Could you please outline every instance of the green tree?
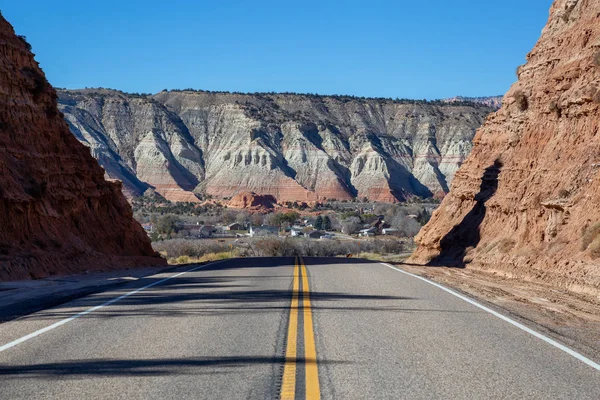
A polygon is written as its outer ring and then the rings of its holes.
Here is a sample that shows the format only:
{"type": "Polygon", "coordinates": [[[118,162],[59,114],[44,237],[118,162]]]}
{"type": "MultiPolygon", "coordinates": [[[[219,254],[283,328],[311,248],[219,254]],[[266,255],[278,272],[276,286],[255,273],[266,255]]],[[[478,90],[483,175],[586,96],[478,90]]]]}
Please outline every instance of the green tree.
{"type": "Polygon", "coordinates": [[[287,223],[291,225],[292,224],[300,217],[299,213],[292,211],[284,213],[280,213],[275,216],[275,223],[280,226],[281,226],[287,223]]]}
{"type": "Polygon", "coordinates": [[[155,228],[158,233],[165,234],[169,237],[173,234],[176,233],[183,228],[183,224],[180,218],[174,215],[164,215],[159,218],[156,224],[155,228]]]}
{"type": "Polygon", "coordinates": [[[313,226],[316,230],[320,230],[323,229],[323,217],[319,215],[316,219],[314,224],[313,226]]]}
{"type": "Polygon", "coordinates": [[[325,216],[323,220],[323,228],[324,230],[329,231],[332,229],[332,225],[331,220],[329,216],[325,216]]]}

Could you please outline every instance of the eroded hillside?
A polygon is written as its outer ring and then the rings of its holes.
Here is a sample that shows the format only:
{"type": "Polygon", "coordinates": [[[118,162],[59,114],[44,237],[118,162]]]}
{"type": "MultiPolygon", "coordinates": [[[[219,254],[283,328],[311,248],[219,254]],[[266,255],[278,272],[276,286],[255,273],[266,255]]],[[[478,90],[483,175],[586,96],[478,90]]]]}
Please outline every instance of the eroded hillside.
{"type": "Polygon", "coordinates": [[[194,200],[191,191],[222,197],[230,197],[246,191],[272,195],[279,201],[314,201],[328,198],[346,199],[367,197],[372,200],[392,202],[412,196],[443,196],[456,171],[471,150],[472,136],[493,108],[475,103],[433,103],[287,94],[244,94],[185,91],[165,91],[153,96],[135,96],[104,89],[59,91],[59,103],[74,135],[90,148],[109,176],[122,180],[129,194],[139,195],[150,185],[170,200],[194,200]]]}
{"type": "Polygon", "coordinates": [[[31,53],[29,44],[21,37],[16,36],[11,25],[0,15],[0,280],[34,278],[63,273],[127,266],[161,264],[165,262],[152,250],[147,236],[141,227],[132,217],[132,210],[121,192],[121,183],[107,182],[102,169],[86,148],[73,137],[57,108],[57,97],[31,53]]]}
{"type": "Polygon", "coordinates": [[[459,265],[496,271],[511,277],[543,281],[575,292],[600,293],[600,207],[600,25],[600,0],[556,0],[552,6],[549,19],[540,39],[527,57],[527,63],[518,69],[519,79],[505,96],[501,110],[493,115],[477,133],[473,152],[457,173],[450,192],[430,221],[417,237],[419,247],[411,260],[441,265],[459,265]]]}

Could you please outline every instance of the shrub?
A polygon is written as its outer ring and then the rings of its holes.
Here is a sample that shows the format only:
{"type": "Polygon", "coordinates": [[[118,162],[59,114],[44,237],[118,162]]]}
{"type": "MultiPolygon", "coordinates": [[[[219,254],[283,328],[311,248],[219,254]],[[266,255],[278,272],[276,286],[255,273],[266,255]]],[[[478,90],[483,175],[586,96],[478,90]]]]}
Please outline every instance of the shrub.
{"type": "Polygon", "coordinates": [[[166,257],[176,259],[181,256],[187,256],[191,258],[198,259],[209,253],[217,253],[229,251],[231,249],[227,243],[219,243],[208,240],[196,240],[176,239],[172,239],[152,243],[154,250],[166,255],[166,257]]]}
{"type": "Polygon", "coordinates": [[[33,85],[29,88],[36,102],[48,87],[48,83],[43,75],[40,70],[33,68],[29,67],[25,67],[20,71],[26,78],[32,80],[33,85]]]}
{"type": "Polygon", "coordinates": [[[190,262],[190,257],[188,256],[179,256],[178,258],[177,256],[176,263],[179,264],[186,264],[190,262]]]}
{"type": "Polygon", "coordinates": [[[581,248],[584,252],[590,245],[593,242],[597,239],[600,234],[600,223],[596,223],[592,225],[587,227],[583,232],[582,237],[582,244],[581,248]]]}
{"type": "Polygon", "coordinates": [[[548,107],[548,109],[550,113],[555,113],[559,118],[561,115],[561,110],[557,102],[555,101],[551,101],[548,107]]]}
{"type": "Polygon", "coordinates": [[[513,98],[515,99],[515,103],[517,104],[518,109],[522,112],[526,111],[528,109],[529,105],[527,97],[521,90],[518,90],[514,93],[513,98]]]}
{"type": "Polygon", "coordinates": [[[600,237],[597,237],[589,246],[589,248],[591,256],[596,259],[600,257],[600,237]]]}
{"type": "Polygon", "coordinates": [[[512,250],[515,246],[517,242],[513,239],[508,238],[504,238],[498,242],[497,247],[498,251],[505,254],[512,250]]]}
{"type": "Polygon", "coordinates": [[[26,38],[26,36],[22,35],[18,35],[19,40],[25,45],[28,51],[32,51],[32,47],[28,42],[26,38]]]}
{"type": "Polygon", "coordinates": [[[562,199],[567,198],[570,196],[570,192],[569,191],[565,189],[560,189],[558,193],[558,197],[562,199]]]}

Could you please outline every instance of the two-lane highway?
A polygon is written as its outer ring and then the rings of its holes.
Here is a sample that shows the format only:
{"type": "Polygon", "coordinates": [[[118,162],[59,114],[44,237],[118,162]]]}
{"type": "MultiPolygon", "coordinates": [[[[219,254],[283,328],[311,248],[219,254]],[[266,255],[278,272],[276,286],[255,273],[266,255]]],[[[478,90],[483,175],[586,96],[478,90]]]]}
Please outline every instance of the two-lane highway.
{"type": "Polygon", "coordinates": [[[594,362],[519,326],[501,316],[422,280],[379,263],[348,259],[298,258],[235,259],[197,268],[192,266],[137,281],[124,288],[89,296],[0,325],[0,399],[245,399],[304,398],[343,399],[426,399],[439,398],[600,399],[600,371],[594,362]]]}

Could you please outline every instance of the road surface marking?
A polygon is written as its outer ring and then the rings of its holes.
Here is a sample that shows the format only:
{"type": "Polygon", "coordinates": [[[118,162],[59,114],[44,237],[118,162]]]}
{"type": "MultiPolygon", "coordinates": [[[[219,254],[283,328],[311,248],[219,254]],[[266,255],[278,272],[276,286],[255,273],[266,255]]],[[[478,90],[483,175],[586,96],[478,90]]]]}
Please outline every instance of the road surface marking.
{"type": "Polygon", "coordinates": [[[1,346],[0,347],[0,352],[4,351],[28,340],[61,326],[78,318],[98,310],[151,287],[161,284],[169,280],[200,269],[227,261],[223,260],[196,267],[163,279],[132,291],[101,304],[93,307],[67,318],[15,340],[1,346]]]}
{"type": "Polygon", "coordinates": [[[600,371],[600,365],[592,360],[577,352],[546,336],[540,333],[489,308],[469,298],[428,279],[408,272],[385,263],[379,263],[396,271],[413,277],[428,283],[469,303],[503,320],[545,342],[565,352],[575,358],[581,361],[595,369],[600,371]]]}
{"type": "Polygon", "coordinates": [[[303,289],[303,301],[304,333],[305,339],[304,343],[305,351],[306,388],[306,399],[316,400],[320,399],[320,391],[317,360],[316,349],[314,335],[314,331],[312,317],[312,312],[310,300],[309,286],[306,267],[302,258],[300,258],[301,262],[303,289]]]}
{"type": "Polygon", "coordinates": [[[290,307],[290,316],[288,328],[284,370],[280,396],[281,400],[295,400],[296,374],[297,352],[298,317],[299,276],[300,272],[298,258],[296,258],[293,273],[293,282],[292,299],[290,307]]]}

